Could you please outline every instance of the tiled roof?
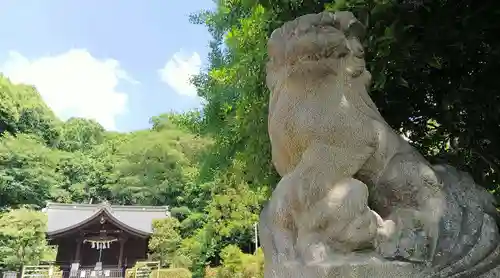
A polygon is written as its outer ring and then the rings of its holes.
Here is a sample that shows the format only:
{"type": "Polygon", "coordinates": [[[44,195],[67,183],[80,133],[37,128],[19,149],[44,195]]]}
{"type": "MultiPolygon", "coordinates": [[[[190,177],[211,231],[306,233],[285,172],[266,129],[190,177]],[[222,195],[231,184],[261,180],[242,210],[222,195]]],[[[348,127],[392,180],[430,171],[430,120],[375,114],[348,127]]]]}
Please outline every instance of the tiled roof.
{"type": "Polygon", "coordinates": [[[138,206],[119,206],[109,205],[105,203],[101,204],[71,204],[49,203],[45,209],[48,216],[48,228],[47,233],[50,234],[73,227],[78,226],[78,224],[95,217],[96,213],[105,210],[109,214],[126,226],[130,227],[143,233],[152,233],[152,221],[170,216],[168,207],[138,206]]]}

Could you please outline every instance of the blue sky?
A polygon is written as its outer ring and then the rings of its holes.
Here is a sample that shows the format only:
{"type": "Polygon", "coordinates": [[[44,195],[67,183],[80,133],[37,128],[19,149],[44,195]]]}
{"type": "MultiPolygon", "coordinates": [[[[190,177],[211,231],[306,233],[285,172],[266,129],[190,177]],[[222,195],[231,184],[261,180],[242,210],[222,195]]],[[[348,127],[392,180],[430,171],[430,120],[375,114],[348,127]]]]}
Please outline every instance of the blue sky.
{"type": "Polygon", "coordinates": [[[123,131],[128,131],[149,127],[149,117],[168,111],[184,111],[201,106],[200,101],[187,80],[205,66],[210,36],[205,27],[189,23],[188,15],[203,9],[213,9],[213,0],[180,1],[176,0],[150,0],[146,1],[130,0],[91,0],[81,1],[59,0],[0,0],[0,70],[14,82],[34,84],[48,104],[62,120],[74,116],[97,119],[105,128],[123,131]]]}

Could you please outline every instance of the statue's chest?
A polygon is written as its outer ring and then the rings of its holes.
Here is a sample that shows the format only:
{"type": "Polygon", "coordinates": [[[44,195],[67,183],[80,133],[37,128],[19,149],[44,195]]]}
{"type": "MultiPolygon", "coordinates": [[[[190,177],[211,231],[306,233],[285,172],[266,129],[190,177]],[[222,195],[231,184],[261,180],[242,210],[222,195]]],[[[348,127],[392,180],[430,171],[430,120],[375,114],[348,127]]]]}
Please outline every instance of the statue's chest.
{"type": "Polygon", "coordinates": [[[324,97],[320,98],[313,95],[306,98],[295,98],[288,96],[280,99],[276,105],[269,123],[271,128],[276,131],[280,130],[286,133],[288,138],[305,137],[327,137],[331,138],[348,136],[359,128],[360,123],[354,112],[347,102],[340,96],[334,96],[327,98],[324,97]]]}

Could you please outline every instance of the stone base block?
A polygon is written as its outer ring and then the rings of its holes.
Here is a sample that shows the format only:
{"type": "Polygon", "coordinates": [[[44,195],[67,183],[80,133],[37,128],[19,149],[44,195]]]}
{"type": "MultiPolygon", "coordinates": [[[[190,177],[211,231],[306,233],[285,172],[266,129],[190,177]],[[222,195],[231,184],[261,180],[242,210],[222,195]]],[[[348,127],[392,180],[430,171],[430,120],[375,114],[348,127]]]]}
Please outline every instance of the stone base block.
{"type": "MultiPolygon", "coordinates": [[[[266,266],[264,278],[404,278],[425,278],[429,276],[422,273],[422,268],[414,264],[402,262],[369,262],[361,263],[357,262],[348,264],[328,263],[323,263],[307,266],[296,263],[288,263],[278,266],[274,265],[266,266]]],[[[476,276],[476,278],[500,278],[500,265],[499,267],[481,275],[476,276]]]]}
{"type": "Polygon", "coordinates": [[[415,265],[410,263],[400,262],[380,262],[374,261],[372,262],[358,262],[346,264],[330,263],[321,263],[313,265],[304,265],[296,263],[286,263],[283,265],[278,265],[266,266],[265,272],[265,278],[352,278],[391,278],[414,277],[418,277],[422,269],[415,265]]]}
{"type": "Polygon", "coordinates": [[[483,278],[499,278],[500,276],[500,266],[499,266],[494,269],[478,277],[483,278]]]}

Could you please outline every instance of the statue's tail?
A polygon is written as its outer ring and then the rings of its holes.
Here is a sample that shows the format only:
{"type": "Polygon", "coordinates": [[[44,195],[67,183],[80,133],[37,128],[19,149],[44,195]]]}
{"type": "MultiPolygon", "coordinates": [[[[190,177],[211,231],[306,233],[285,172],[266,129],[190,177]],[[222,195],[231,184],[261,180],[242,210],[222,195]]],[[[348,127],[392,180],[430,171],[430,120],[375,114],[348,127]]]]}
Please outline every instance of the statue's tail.
{"type": "Polygon", "coordinates": [[[436,165],[434,169],[443,182],[447,193],[447,201],[448,207],[443,218],[440,229],[440,233],[432,263],[432,277],[444,277],[463,278],[478,277],[500,266],[500,236],[499,227],[500,219],[493,196],[483,188],[476,185],[471,176],[448,165],[436,165]]]}

